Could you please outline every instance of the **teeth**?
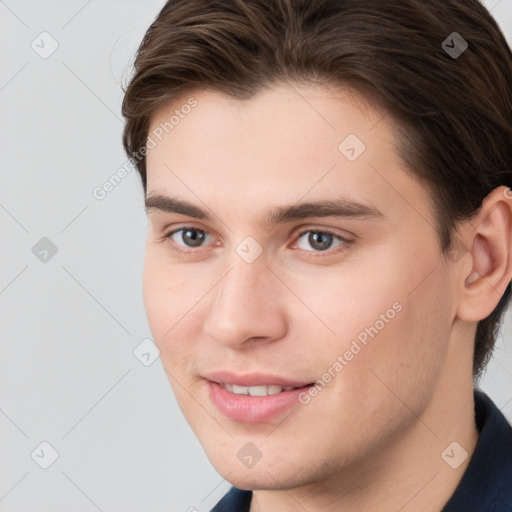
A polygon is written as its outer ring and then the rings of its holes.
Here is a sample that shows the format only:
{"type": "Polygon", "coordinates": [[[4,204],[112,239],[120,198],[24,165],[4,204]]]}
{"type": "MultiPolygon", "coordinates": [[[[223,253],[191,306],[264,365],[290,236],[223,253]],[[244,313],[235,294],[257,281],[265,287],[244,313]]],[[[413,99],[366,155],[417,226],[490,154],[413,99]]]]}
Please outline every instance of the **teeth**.
{"type": "Polygon", "coordinates": [[[252,386],[248,388],[247,387],[250,396],[267,396],[268,394],[268,387],[264,385],[260,386],[252,386]]]}
{"type": "Polygon", "coordinates": [[[221,387],[232,393],[242,395],[248,395],[258,397],[277,394],[283,391],[288,391],[295,388],[292,386],[262,385],[258,386],[241,386],[233,384],[224,383],[220,383],[221,387]]]}
{"type": "Polygon", "coordinates": [[[268,395],[277,394],[281,392],[284,388],[280,386],[279,386],[272,385],[267,387],[267,393],[268,395]]]}
{"type": "Polygon", "coordinates": [[[249,388],[245,386],[232,385],[232,392],[236,394],[247,395],[249,394],[249,388]]]}

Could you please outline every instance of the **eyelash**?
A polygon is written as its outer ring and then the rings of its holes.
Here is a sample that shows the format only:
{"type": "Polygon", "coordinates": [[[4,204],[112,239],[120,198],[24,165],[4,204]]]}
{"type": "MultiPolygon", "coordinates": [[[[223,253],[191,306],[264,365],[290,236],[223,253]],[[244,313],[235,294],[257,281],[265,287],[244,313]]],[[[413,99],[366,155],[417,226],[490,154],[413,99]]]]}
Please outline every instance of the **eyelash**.
{"type": "MultiPolygon", "coordinates": [[[[334,249],[334,253],[342,252],[347,249],[347,245],[351,245],[352,241],[343,237],[336,233],[328,229],[305,229],[298,233],[297,238],[296,236],[297,241],[301,239],[304,234],[309,233],[314,233],[330,235],[340,240],[343,244],[334,249]]],[[[178,229],[173,230],[165,235],[164,236],[164,240],[169,239],[175,251],[180,254],[185,255],[189,255],[199,251],[196,249],[185,249],[183,246],[179,245],[172,241],[172,236],[177,233],[188,230],[199,231],[203,233],[207,233],[206,231],[192,226],[183,226],[178,229]]],[[[327,249],[326,251],[308,251],[302,250],[310,257],[317,257],[325,254],[332,255],[333,253],[331,249],[327,249]]]]}

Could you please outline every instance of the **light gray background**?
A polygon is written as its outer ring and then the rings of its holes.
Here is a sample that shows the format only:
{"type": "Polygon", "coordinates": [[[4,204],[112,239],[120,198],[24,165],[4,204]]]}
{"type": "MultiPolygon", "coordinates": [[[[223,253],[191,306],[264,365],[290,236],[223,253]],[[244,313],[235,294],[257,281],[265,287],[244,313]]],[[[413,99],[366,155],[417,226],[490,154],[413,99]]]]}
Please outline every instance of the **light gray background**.
{"type": "MultiPolygon", "coordinates": [[[[150,333],[143,308],[141,278],[146,227],[141,183],[133,171],[104,200],[96,200],[91,193],[127,161],[121,146],[121,77],[128,76],[134,52],[145,31],[165,2],[161,1],[60,1],[0,0],[0,121],[1,161],[0,214],[2,245],[0,284],[1,329],[0,388],[0,512],[106,512],[210,510],[230,486],[215,472],[179,411],[159,359],[146,367],[132,352],[150,333]],[[48,237],[59,251],[42,263],[31,250],[42,237],[48,237]],[[37,465],[49,461],[50,450],[39,444],[45,440],[59,453],[56,461],[46,470],[37,465]],[[46,60],[31,47],[32,41],[40,53],[51,49],[52,40],[39,34],[46,30],[59,46],[46,60]]],[[[512,422],[512,317],[509,313],[487,374],[480,384],[512,422]]],[[[501,25],[509,43],[512,39],[512,0],[490,0],[484,2],[501,25]]]]}

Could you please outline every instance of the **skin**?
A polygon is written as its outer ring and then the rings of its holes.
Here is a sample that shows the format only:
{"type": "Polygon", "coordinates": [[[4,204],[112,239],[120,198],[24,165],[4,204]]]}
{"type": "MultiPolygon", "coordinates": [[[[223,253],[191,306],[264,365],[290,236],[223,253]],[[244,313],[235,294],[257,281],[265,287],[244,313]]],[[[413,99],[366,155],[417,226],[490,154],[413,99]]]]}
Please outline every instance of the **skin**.
{"type": "Polygon", "coordinates": [[[348,88],[281,84],[261,91],[249,101],[239,101],[211,90],[190,91],[158,110],[151,120],[150,133],[193,95],[199,104],[147,154],[147,194],[178,197],[209,211],[214,219],[206,221],[149,207],[149,225],[144,272],[144,301],[151,330],[181,410],[219,473],[237,487],[254,490],[250,511],[320,510],[324,511],[439,511],[449,499],[467,466],[479,435],[474,425],[472,367],[473,341],[477,322],[492,312],[511,277],[511,205],[503,186],[486,197],[478,216],[460,225],[459,238],[465,250],[459,258],[446,258],[440,250],[428,192],[404,166],[396,151],[390,117],[348,88]],[[352,341],[398,302],[402,308],[306,406],[298,402],[281,416],[258,424],[235,421],[223,416],[210,400],[203,374],[218,369],[238,373],[268,373],[306,382],[316,382],[351,345],[352,341]],[[269,211],[279,206],[343,197],[379,208],[383,217],[311,217],[268,226],[264,221],[269,211]],[[367,148],[355,161],[349,161],[337,148],[348,134],[356,134],[367,148]],[[264,251],[253,263],[246,263],[235,250],[247,236],[252,236],[264,251]],[[455,440],[470,457],[453,470],[440,455],[455,440]],[[251,469],[242,464],[236,453],[251,441],[263,456],[251,469]],[[329,249],[323,251],[301,230],[317,233],[326,229],[335,233],[329,249]],[[166,234],[187,227],[207,232],[202,246],[192,246],[182,230],[167,239],[166,234]],[[192,250],[190,254],[177,253],[176,247],[192,250]]]}

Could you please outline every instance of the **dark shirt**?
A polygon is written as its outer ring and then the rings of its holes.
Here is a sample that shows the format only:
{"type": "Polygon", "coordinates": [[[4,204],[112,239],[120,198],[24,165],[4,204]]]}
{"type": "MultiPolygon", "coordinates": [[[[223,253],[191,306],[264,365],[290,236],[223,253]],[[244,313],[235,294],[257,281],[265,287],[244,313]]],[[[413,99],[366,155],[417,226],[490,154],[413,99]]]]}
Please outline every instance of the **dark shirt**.
{"type": "MultiPolygon", "coordinates": [[[[441,512],[512,512],[512,429],[503,415],[487,395],[480,391],[475,391],[475,419],[479,437],[476,447],[469,464],[460,482],[452,496],[441,512]]],[[[241,490],[233,487],[210,512],[249,512],[252,492],[241,490]]]]}

